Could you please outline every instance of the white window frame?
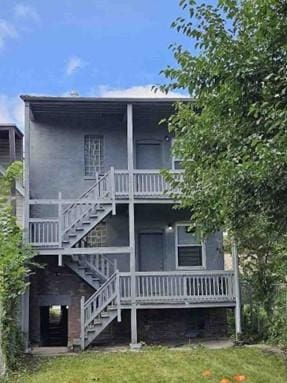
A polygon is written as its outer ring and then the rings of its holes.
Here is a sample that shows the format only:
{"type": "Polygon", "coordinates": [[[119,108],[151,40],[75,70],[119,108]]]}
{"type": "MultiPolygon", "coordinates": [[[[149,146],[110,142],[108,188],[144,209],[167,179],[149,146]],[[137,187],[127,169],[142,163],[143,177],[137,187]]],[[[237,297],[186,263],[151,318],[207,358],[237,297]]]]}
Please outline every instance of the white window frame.
{"type": "MultiPolygon", "coordinates": [[[[178,162],[182,162],[182,160],[178,158],[176,158],[172,153],[172,170],[175,171],[182,171],[182,169],[177,169],[175,165],[177,161],[178,162]]],[[[176,138],[172,138],[172,147],[173,147],[175,139],[176,138]]]]}
{"type": "Polygon", "coordinates": [[[178,259],[178,247],[186,247],[199,246],[199,244],[189,244],[179,245],[178,242],[178,227],[182,227],[183,226],[185,227],[190,225],[190,223],[186,222],[179,222],[175,224],[175,248],[176,268],[178,270],[202,270],[206,269],[206,240],[201,240],[200,244],[202,249],[202,265],[200,266],[179,266],[178,259]]]}

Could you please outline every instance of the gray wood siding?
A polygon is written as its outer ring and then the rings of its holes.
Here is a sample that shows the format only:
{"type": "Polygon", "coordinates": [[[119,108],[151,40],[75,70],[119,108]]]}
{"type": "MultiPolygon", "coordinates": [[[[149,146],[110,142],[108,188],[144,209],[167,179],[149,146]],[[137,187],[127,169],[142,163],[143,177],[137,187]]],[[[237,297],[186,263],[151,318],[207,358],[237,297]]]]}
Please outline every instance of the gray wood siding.
{"type": "MultiPolygon", "coordinates": [[[[163,267],[163,271],[172,271],[176,270],[175,248],[175,223],[178,222],[188,221],[190,216],[188,212],[177,211],[168,206],[136,206],[135,211],[136,250],[136,256],[137,270],[140,271],[139,254],[139,237],[140,233],[149,232],[163,232],[163,254],[164,252],[163,267]],[[173,230],[168,230],[168,224],[173,224],[173,230]]],[[[128,222],[127,211],[123,206],[116,216],[112,216],[106,219],[107,231],[107,242],[106,246],[128,246],[128,222]]],[[[224,270],[224,258],[222,248],[222,243],[223,239],[221,233],[216,233],[208,237],[206,244],[206,270],[224,270]]],[[[118,260],[120,271],[129,271],[129,255],[116,256],[118,260]]],[[[157,257],[156,252],[152,257],[157,257]]],[[[149,269],[152,270],[152,262],[149,269]]],[[[110,256],[110,260],[115,257],[110,256]]]]}

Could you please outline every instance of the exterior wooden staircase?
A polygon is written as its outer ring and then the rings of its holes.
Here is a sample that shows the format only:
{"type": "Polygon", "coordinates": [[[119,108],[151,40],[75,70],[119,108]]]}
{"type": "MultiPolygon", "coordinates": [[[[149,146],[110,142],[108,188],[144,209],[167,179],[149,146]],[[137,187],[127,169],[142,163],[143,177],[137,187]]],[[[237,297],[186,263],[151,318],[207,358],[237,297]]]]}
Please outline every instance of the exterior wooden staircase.
{"type": "Polygon", "coordinates": [[[112,167],[111,170],[97,180],[91,188],[80,196],[78,200],[67,208],[61,213],[61,229],[62,247],[67,248],[73,247],[76,244],[110,213],[116,214],[115,204],[114,181],[114,170],[112,167]],[[95,201],[94,203],[88,202],[86,204],[85,200],[91,200],[95,201]]]}
{"type": "Polygon", "coordinates": [[[111,262],[108,258],[103,255],[97,254],[98,255],[83,254],[70,257],[65,260],[65,264],[69,267],[92,287],[95,289],[95,292],[86,302],[84,296],[81,301],[81,348],[84,349],[117,317],[119,322],[121,320],[120,309],[120,305],[119,272],[117,268],[116,262],[111,262]]]}
{"type": "MultiPolygon", "coordinates": [[[[95,292],[86,302],[84,296],[81,301],[81,349],[85,348],[117,317],[119,322],[121,320],[120,309],[119,274],[116,262],[112,262],[105,256],[101,254],[85,254],[83,249],[83,254],[67,256],[63,262],[95,290],[95,292]]],[[[95,184],[74,203],[64,210],[61,216],[62,220],[62,247],[67,249],[74,246],[110,213],[115,213],[114,172],[112,167],[109,172],[97,180],[95,184]],[[85,203],[85,200],[92,200],[96,203],[85,203]]]]}

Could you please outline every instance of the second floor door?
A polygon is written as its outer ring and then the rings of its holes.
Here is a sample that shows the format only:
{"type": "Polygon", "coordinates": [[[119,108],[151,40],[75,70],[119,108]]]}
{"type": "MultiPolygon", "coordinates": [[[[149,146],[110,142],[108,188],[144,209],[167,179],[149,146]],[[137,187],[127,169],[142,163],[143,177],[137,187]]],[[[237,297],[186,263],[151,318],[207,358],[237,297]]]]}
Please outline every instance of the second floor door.
{"type": "Polygon", "coordinates": [[[160,169],[163,167],[162,154],[162,146],[161,142],[157,141],[152,142],[152,141],[148,142],[140,141],[136,143],[136,168],[139,169],[160,169]]]}

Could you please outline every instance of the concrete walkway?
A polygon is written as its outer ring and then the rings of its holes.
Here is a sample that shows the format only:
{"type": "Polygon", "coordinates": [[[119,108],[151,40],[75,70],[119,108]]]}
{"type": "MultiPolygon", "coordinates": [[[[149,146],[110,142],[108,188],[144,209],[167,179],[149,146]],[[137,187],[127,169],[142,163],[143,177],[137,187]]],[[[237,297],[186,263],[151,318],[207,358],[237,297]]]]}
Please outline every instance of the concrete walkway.
{"type": "MultiPolygon", "coordinates": [[[[201,346],[205,347],[209,349],[223,349],[233,347],[234,345],[233,341],[226,339],[219,340],[207,340],[195,341],[187,343],[180,343],[173,342],[159,345],[168,348],[175,351],[186,351],[190,350],[195,347],[201,346]]],[[[33,347],[31,351],[31,355],[49,357],[68,355],[75,356],[80,353],[73,352],[67,347],[33,347]]],[[[129,345],[123,344],[125,345],[101,346],[96,346],[87,351],[89,352],[103,353],[118,352],[126,352],[131,351],[129,345]]],[[[144,351],[146,345],[144,345],[140,350],[138,349],[135,351],[144,351]]],[[[148,347],[153,345],[147,345],[148,347]]],[[[155,347],[158,345],[154,345],[155,347]]]]}

